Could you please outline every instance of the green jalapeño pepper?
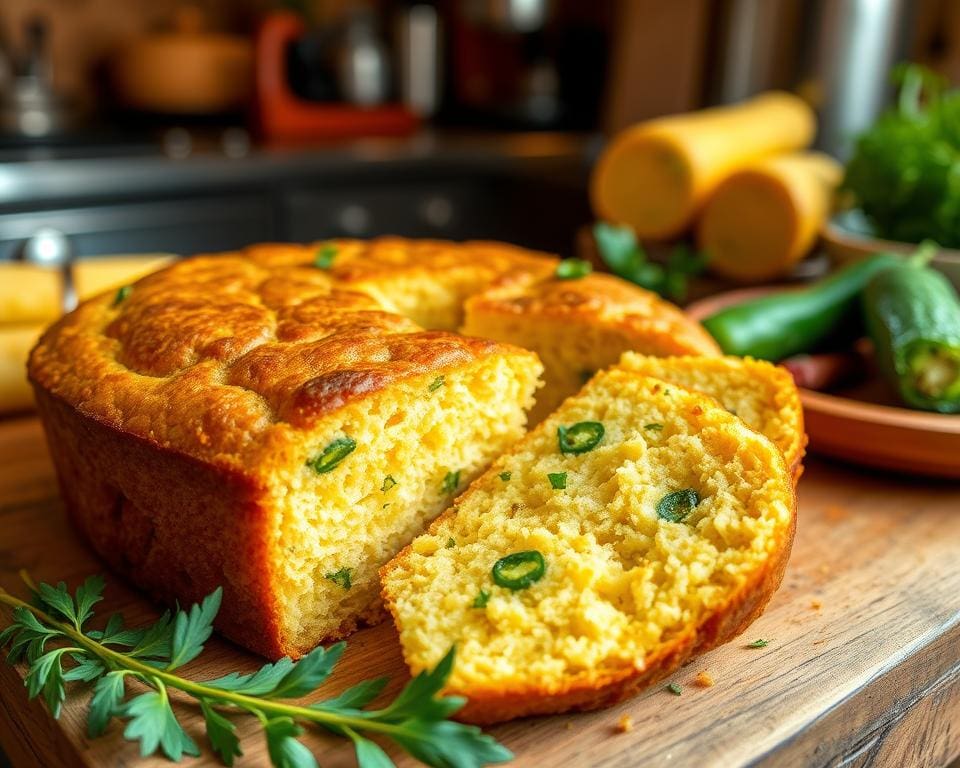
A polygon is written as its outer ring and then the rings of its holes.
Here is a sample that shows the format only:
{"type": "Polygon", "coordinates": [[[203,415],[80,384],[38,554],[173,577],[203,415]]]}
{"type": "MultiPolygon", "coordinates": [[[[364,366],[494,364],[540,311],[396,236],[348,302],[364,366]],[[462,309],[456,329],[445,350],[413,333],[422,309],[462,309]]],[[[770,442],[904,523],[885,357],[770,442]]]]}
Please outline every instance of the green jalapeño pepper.
{"type": "Polygon", "coordinates": [[[814,350],[825,341],[845,332],[861,330],[859,311],[859,297],[867,283],[878,274],[903,262],[902,258],[892,254],[877,254],[849,265],[830,276],[806,288],[768,295],[721,310],[705,320],[703,324],[726,354],[755,357],[776,362],[793,355],[814,350]]]}
{"type": "Polygon", "coordinates": [[[866,288],[863,299],[866,326],[875,346],[875,353],[882,373],[906,404],[915,408],[946,413],[960,413],[960,301],[954,288],[942,274],[924,265],[920,260],[912,260],[876,276],[866,288]]]}

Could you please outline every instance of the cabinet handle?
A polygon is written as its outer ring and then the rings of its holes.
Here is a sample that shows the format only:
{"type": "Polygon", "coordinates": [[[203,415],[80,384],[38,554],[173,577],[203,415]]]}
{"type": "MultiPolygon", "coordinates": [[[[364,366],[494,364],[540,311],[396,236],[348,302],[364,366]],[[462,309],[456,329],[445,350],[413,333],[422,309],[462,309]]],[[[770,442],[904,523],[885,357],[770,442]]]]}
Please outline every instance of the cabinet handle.
{"type": "Polygon", "coordinates": [[[372,216],[371,212],[367,207],[357,204],[349,204],[340,209],[337,215],[337,221],[339,228],[347,234],[357,236],[369,233],[372,227],[372,216]]]}
{"type": "Polygon", "coordinates": [[[454,207],[452,201],[448,198],[444,196],[432,196],[425,199],[421,204],[419,208],[419,213],[422,220],[429,225],[438,229],[445,229],[450,225],[454,217],[454,207]]]}

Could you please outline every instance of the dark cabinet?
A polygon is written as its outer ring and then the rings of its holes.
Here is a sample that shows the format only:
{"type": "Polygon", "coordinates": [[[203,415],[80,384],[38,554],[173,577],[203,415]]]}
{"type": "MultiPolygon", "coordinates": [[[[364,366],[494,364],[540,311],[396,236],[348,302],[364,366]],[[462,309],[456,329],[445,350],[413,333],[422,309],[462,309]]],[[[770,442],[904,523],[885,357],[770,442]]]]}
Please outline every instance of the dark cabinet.
{"type": "Polygon", "coordinates": [[[68,239],[76,256],[117,253],[145,253],[168,252],[185,254],[229,249],[277,237],[272,207],[268,198],[256,196],[227,196],[223,197],[120,204],[1,214],[0,219],[0,259],[10,259],[32,237],[54,230],[62,232],[68,239]]]}

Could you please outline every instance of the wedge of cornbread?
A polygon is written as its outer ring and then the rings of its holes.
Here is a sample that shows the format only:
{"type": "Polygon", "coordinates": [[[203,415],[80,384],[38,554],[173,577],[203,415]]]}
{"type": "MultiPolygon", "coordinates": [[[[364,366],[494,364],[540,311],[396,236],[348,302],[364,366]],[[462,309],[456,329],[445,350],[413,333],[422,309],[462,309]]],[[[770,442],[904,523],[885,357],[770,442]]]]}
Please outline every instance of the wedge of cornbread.
{"type": "Polygon", "coordinates": [[[622,368],[669,381],[710,396],[756,431],[768,437],[783,453],[787,466],[798,479],[802,471],[802,461],[807,440],[804,430],[803,413],[799,393],[792,375],[785,369],[765,361],[728,356],[707,358],[694,356],[668,357],[659,358],[626,352],[618,364],[622,368]]]}
{"type": "MultiPolygon", "coordinates": [[[[225,588],[219,626],[229,637],[267,656],[301,655],[322,641],[339,637],[380,613],[378,569],[427,525],[473,477],[521,436],[541,367],[534,354],[502,343],[425,330],[407,317],[385,311],[374,297],[338,284],[322,249],[278,247],[182,261],[129,287],[93,298],[49,328],[31,355],[29,370],[67,507],[77,527],[111,566],[164,601],[194,602],[220,585],[225,588]]],[[[479,286],[492,271],[477,268],[479,286]]],[[[392,280],[401,267],[383,272],[392,280]]]]}
{"type": "Polygon", "coordinates": [[[383,596],[397,626],[405,659],[413,672],[432,667],[453,645],[458,649],[448,691],[469,698],[462,717],[480,723],[608,705],[667,675],[688,659],[740,633],[762,610],[779,583],[791,548],[795,524],[795,498],[791,475],[778,448],[712,399],[669,382],[616,368],[600,373],[469,486],[453,507],[382,570],[383,596]]]}
{"type": "Polygon", "coordinates": [[[552,272],[540,279],[489,290],[474,296],[465,303],[464,333],[507,342],[535,351],[544,365],[544,387],[537,393],[535,406],[530,415],[531,425],[541,422],[567,397],[575,393],[593,373],[616,363],[623,352],[630,350],[650,355],[720,355],[719,347],[704,329],[675,306],[648,291],[608,274],[590,274],[578,279],[560,279],[552,272]]]}

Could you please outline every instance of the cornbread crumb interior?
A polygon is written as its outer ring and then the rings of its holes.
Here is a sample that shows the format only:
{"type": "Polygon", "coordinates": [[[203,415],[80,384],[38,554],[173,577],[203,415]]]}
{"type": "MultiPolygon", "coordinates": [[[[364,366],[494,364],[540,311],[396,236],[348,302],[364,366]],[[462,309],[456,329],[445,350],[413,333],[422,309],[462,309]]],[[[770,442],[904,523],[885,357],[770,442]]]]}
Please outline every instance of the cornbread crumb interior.
{"type": "Polygon", "coordinates": [[[515,404],[527,402],[533,381],[517,374],[510,358],[494,358],[444,375],[441,385],[433,375],[401,382],[384,395],[368,398],[343,409],[322,430],[307,437],[293,462],[279,466],[270,479],[272,505],[278,512],[278,573],[276,581],[285,634],[295,646],[307,649],[319,638],[337,635],[344,618],[361,614],[379,601],[378,569],[448,506],[453,498],[498,454],[507,449],[524,427],[524,413],[515,404]],[[317,475],[307,464],[312,454],[343,435],[355,440],[357,448],[329,473],[317,475]],[[350,588],[330,577],[349,568],[350,588]],[[454,488],[445,487],[448,474],[456,477],[454,488]]]}
{"type": "Polygon", "coordinates": [[[619,367],[667,380],[710,396],[756,431],[768,437],[783,453],[788,467],[797,471],[803,456],[805,440],[802,409],[798,391],[791,374],[785,369],[765,361],[727,356],[709,358],[693,356],[656,357],[627,351],[620,360],[619,367]]]}
{"type": "MultiPolygon", "coordinates": [[[[679,386],[616,367],[600,374],[480,476],[448,511],[383,570],[384,597],[398,627],[405,658],[414,672],[431,667],[455,644],[458,654],[448,689],[470,696],[466,717],[483,722],[516,715],[590,705],[590,698],[561,698],[576,690],[601,691],[606,684],[642,673],[649,662],[669,648],[692,644],[699,627],[744,593],[751,593],[753,581],[790,549],[794,504],[792,481],[778,449],[713,400],[679,386]],[[514,591],[493,582],[490,569],[503,556],[528,550],[540,551],[547,565],[544,577],[527,588],[514,591]],[[605,430],[599,445],[583,454],[562,454],[558,447],[558,426],[600,421],[605,430]],[[700,500],[681,523],[658,517],[658,504],[668,493],[693,488],[700,500]],[[566,489],[554,490],[546,475],[565,471],[566,489]],[[483,607],[473,607],[481,589],[490,595],[483,607]],[[511,699],[522,699],[527,709],[517,710],[511,699]]],[[[776,583],[749,598],[764,604],[776,583]]]]}
{"type": "Polygon", "coordinates": [[[547,279],[497,288],[472,297],[466,303],[463,333],[512,343],[537,353],[544,365],[544,387],[537,393],[535,405],[529,416],[533,426],[546,418],[565,398],[575,393],[596,372],[616,363],[623,352],[631,350],[650,355],[720,355],[719,347],[704,329],[691,321],[680,309],[655,294],[607,274],[590,274],[582,278],[570,280],[547,279]]]}

